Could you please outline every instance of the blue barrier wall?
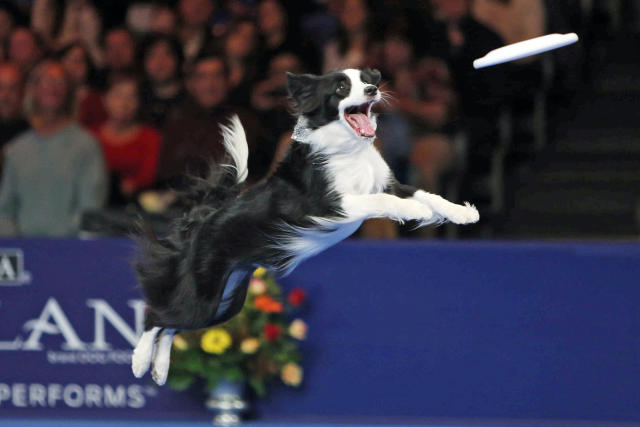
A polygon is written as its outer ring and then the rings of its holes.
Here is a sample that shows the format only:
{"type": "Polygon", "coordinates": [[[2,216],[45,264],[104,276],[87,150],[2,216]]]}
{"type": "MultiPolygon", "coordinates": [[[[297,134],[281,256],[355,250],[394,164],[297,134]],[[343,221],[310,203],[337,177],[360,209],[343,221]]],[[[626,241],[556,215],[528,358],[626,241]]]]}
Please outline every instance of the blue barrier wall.
{"type": "MultiPolygon", "coordinates": [[[[262,417],[410,418],[447,417],[585,419],[640,421],[640,244],[495,243],[377,243],[349,241],[307,261],[281,283],[286,287],[301,286],[309,293],[309,337],[305,345],[305,383],[299,391],[276,386],[269,398],[257,404],[262,417]]],[[[68,240],[6,240],[0,244],[0,408],[5,415],[208,419],[200,389],[181,394],[154,387],[149,379],[135,380],[129,370],[129,352],[141,325],[143,309],[128,262],[133,245],[127,240],[76,241],[68,240]],[[22,251],[25,275],[19,276],[21,255],[15,249],[22,251]]]]}

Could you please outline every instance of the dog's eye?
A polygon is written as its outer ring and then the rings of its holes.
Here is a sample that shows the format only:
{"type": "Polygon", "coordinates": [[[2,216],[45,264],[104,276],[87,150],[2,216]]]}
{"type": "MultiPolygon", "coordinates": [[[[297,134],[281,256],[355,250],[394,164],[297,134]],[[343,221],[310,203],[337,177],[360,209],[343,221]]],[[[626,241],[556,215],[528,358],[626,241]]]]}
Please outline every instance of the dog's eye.
{"type": "Polygon", "coordinates": [[[343,82],[339,82],[337,88],[336,87],[336,91],[338,94],[342,94],[346,91],[347,87],[345,83],[343,82]]]}

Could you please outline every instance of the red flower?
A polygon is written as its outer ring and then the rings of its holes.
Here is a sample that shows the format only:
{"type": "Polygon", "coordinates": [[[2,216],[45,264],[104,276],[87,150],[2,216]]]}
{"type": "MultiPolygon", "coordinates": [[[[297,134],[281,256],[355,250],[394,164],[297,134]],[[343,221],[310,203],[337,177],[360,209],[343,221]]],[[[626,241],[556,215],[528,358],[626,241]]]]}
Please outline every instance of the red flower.
{"type": "Polygon", "coordinates": [[[269,341],[273,341],[279,337],[281,333],[281,329],[277,325],[268,323],[265,325],[264,332],[265,338],[269,341]]]}
{"type": "Polygon", "coordinates": [[[302,304],[306,298],[306,294],[305,291],[299,288],[295,288],[297,289],[294,289],[289,293],[288,300],[289,303],[294,306],[298,306],[302,304]]]}

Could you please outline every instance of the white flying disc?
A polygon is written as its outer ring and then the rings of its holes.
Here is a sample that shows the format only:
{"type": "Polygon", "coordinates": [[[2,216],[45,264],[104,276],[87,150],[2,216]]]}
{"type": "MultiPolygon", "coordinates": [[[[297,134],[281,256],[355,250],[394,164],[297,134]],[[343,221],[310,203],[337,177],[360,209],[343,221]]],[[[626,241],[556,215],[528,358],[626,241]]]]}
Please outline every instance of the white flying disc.
{"type": "Polygon", "coordinates": [[[576,33],[560,34],[556,33],[538,37],[505,46],[491,51],[481,58],[474,60],[473,65],[475,69],[478,69],[511,61],[534,55],[569,45],[578,41],[578,37],[576,33]]]}

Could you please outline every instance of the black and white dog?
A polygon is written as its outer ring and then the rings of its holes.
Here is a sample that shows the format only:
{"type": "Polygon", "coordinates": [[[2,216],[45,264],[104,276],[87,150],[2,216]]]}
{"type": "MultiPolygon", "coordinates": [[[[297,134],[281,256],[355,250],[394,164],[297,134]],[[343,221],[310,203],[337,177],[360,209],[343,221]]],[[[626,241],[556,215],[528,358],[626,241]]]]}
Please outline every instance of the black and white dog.
{"type": "Polygon", "coordinates": [[[144,331],[133,353],[132,368],[136,377],[141,377],[153,363],[152,377],[159,384],[166,382],[173,336],[177,330],[204,328],[227,320],[239,312],[244,302],[251,273],[258,265],[283,274],[292,270],[298,263],[348,237],[367,219],[385,217],[398,221],[417,220],[421,226],[448,221],[458,224],[474,223],[480,219],[474,206],[453,204],[439,196],[398,183],[373,143],[377,124],[371,108],[382,97],[379,89],[380,73],[375,70],[346,69],[321,76],[288,74],[288,87],[299,117],[288,154],[273,174],[265,180],[251,187],[246,187],[248,149],[244,131],[237,117],[232,117],[230,125],[222,128],[224,143],[232,163],[195,186],[190,196],[195,204],[175,225],[173,235],[163,239],[141,238],[141,253],[136,263],[139,279],[148,304],[144,331]]]}

